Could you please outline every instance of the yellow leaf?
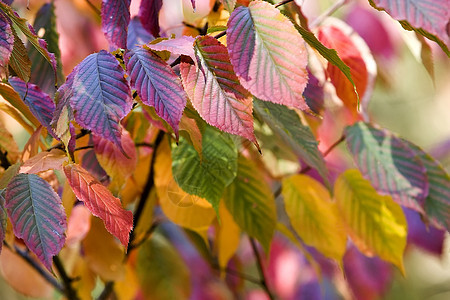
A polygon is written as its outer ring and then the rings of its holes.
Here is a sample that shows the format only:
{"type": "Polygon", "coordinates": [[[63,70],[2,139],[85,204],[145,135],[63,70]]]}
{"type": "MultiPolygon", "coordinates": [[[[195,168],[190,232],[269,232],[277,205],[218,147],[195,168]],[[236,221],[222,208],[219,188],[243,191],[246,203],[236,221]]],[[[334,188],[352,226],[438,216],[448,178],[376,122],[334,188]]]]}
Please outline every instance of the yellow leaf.
{"type": "Polygon", "coordinates": [[[128,178],[127,182],[123,188],[120,193],[121,199],[125,208],[129,204],[133,202],[137,197],[141,195],[145,185],[149,173],[151,160],[151,154],[146,154],[138,158],[138,162],[135,170],[132,176],[128,178]]]}
{"type": "Polygon", "coordinates": [[[122,280],[116,281],[115,284],[114,291],[115,291],[117,295],[117,299],[125,300],[129,300],[136,299],[136,294],[139,288],[139,285],[137,276],[133,267],[128,264],[127,264],[125,268],[125,278],[122,280]]]}
{"type": "Polygon", "coordinates": [[[73,286],[81,300],[87,300],[92,299],[92,294],[91,296],[92,291],[95,287],[96,281],[96,275],[89,267],[86,261],[79,256],[75,264],[74,269],[71,275],[72,278],[78,278],[73,282],[73,286]]]}
{"type": "Polygon", "coordinates": [[[91,220],[91,229],[82,243],[84,250],[86,261],[90,268],[104,280],[109,281],[123,280],[125,273],[125,269],[123,264],[124,258],[124,249],[108,231],[106,230],[102,220],[98,218],[94,217],[91,220]]]}
{"type": "Polygon", "coordinates": [[[306,244],[314,247],[326,256],[341,261],[346,249],[346,240],[347,238],[344,226],[340,221],[339,214],[335,204],[331,200],[328,190],[320,183],[311,177],[304,175],[295,175],[283,180],[282,187],[282,193],[284,197],[286,211],[290,219],[293,228],[306,244]]]}
{"type": "Polygon", "coordinates": [[[239,246],[240,240],[240,234],[241,232],[239,226],[235,222],[232,216],[225,206],[222,200],[219,205],[219,214],[221,222],[218,229],[216,239],[216,244],[218,255],[218,260],[220,268],[226,268],[227,264],[230,259],[234,254],[239,246]]]}
{"type": "Polygon", "coordinates": [[[167,217],[173,222],[183,227],[197,231],[208,228],[215,217],[215,212],[211,204],[204,199],[197,196],[188,194],[179,187],[173,178],[172,171],[171,151],[167,141],[163,141],[158,148],[155,164],[155,184],[161,208],[167,217]]]}
{"type": "Polygon", "coordinates": [[[403,253],[406,245],[407,237],[407,225],[405,217],[401,208],[398,204],[394,202],[390,196],[380,196],[368,181],[364,179],[359,171],[353,169],[347,171],[339,176],[335,183],[334,191],[337,204],[344,221],[347,226],[348,232],[353,241],[360,251],[369,256],[376,254],[383,259],[394,264],[404,273],[403,258],[403,253]]]}

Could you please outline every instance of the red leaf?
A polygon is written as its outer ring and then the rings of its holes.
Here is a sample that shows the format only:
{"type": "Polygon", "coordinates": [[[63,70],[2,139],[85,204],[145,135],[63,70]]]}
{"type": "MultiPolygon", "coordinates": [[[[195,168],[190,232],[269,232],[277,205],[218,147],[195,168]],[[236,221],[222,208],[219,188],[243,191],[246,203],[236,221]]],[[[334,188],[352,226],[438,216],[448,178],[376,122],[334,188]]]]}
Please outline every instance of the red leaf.
{"type": "Polygon", "coordinates": [[[160,29],[159,24],[159,13],[162,7],[162,0],[142,0],[139,11],[139,16],[142,24],[145,29],[150,32],[153,36],[158,37],[160,29]]]}
{"type": "Polygon", "coordinates": [[[131,0],[119,0],[121,1],[113,0],[114,1],[106,0],[102,0],[102,29],[110,45],[116,47],[125,49],[127,46],[127,31],[128,25],[130,21],[130,6],[131,0]]]}
{"type": "Polygon", "coordinates": [[[75,164],[69,164],[64,167],[64,171],[70,185],[77,198],[85,203],[85,206],[90,210],[93,215],[102,219],[107,230],[119,239],[124,246],[127,246],[129,241],[129,234],[133,226],[133,216],[131,212],[124,210],[119,199],[113,196],[110,191],[79,165],[75,164]]]}

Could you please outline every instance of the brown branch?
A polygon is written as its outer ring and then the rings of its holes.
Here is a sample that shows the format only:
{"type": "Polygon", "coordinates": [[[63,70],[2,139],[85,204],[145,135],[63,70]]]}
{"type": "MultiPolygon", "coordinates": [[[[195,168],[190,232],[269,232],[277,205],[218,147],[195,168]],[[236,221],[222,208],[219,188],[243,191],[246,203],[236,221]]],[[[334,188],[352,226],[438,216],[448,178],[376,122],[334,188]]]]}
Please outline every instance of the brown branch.
{"type": "MultiPolygon", "coordinates": [[[[75,139],[78,139],[83,137],[91,133],[91,131],[90,130],[82,129],[80,133],[75,136],[75,139]]],[[[56,144],[53,146],[47,149],[46,151],[50,151],[54,149],[64,149],[64,145],[61,141],[60,143],[56,144]]]]}
{"type": "Polygon", "coordinates": [[[267,295],[268,295],[269,299],[274,300],[275,298],[274,296],[268,287],[267,282],[265,275],[263,266],[263,262],[258,250],[257,247],[255,240],[253,238],[249,237],[249,238],[251,245],[255,258],[260,276],[260,283],[267,295]]]}
{"type": "Polygon", "coordinates": [[[73,279],[69,277],[66,271],[64,266],[58,256],[54,256],[53,261],[56,269],[61,277],[62,281],[64,285],[64,293],[68,300],[77,300],[81,299],[78,296],[76,291],[72,286],[73,279]]]}
{"type": "Polygon", "coordinates": [[[89,0],[85,0],[87,3],[89,7],[91,7],[98,16],[101,16],[101,11],[89,0]]]}

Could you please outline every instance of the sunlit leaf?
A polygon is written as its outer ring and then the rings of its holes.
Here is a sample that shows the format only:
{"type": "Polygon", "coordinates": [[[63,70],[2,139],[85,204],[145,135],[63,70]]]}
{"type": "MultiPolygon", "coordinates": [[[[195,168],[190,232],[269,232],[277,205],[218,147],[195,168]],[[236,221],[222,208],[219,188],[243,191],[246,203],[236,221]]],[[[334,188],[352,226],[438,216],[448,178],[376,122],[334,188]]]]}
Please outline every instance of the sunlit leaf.
{"type": "Polygon", "coordinates": [[[207,127],[204,132],[202,148],[202,159],[194,148],[186,141],[181,139],[179,145],[172,149],[172,169],[175,182],[187,193],[204,198],[209,201],[217,212],[219,202],[226,187],[232,182],[236,175],[237,169],[237,151],[234,143],[229,136],[218,131],[211,127],[207,127]]]}
{"type": "Polygon", "coordinates": [[[302,94],[307,82],[307,74],[306,70],[307,56],[304,41],[291,22],[269,3],[261,1],[252,1],[248,7],[240,6],[233,11],[228,22],[227,37],[228,52],[235,71],[242,85],[254,95],[262,100],[285,105],[305,110],[308,109],[302,94]]]}
{"type": "Polygon", "coordinates": [[[120,1],[103,0],[101,9],[102,13],[101,15],[102,19],[102,29],[104,33],[106,38],[111,46],[118,48],[126,49],[127,45],[127,39],[128,25],[130,21],[130,6],[131,0],[118,0],[120,1]]]}
{"type": "Polygon", "coordinates": [[[240,237],[241,231],[239,227],[235,222],[232,216],[222,201],[219,206],[220,224],[216,235],[217,253],[219,266],[222,268],[226,268],[229,261],[235,253],[240,243],[240,237]]]}
{"type": "Polygon", "coordinates": [[[118,122],[130,112],[132,103],[130,86],[124,77],[125,73],[114,56],[102,49],[99,53],[95,53],[88,56],[78,65],[74,69],[67,80],[68,82],[72,82],[70,104],[74,111],[75,119],[81,126],[91,130],[98,135],[113,142],[120,147],[121,129],[118,122]]]}
{"type": "Polygon", "coordinates": [[[26,82],[30,81],[31,71],[31,62],[27,54],[26,48],[22,41],[18,36],[16,32],[13,27],[11,29],[13,33],[14,39],[14,43],[13,50],[10,57],[9,65],[19,78],[26,82]]]}
{"type": "Polygon", "coordinates": [[[195,42],[195,51],[198,67],[183,62],[180,68],[184,86],[194,107],[205,121],[211,125],[229,133],[242,136],[257,144],[253,131],[252,102],[251,95],[241,86],[237,77],[233,71],[233,67],[230,63],[226,47],[221,44],[214,38],[210,36],[199,37],[195,42]]]}
{"type": "Polygon", "coordinates": [[[302,124],[300,118],[296,112],[284,106],[261,101],[255,98],[254,103],[254,107],[256,112],[272,130],[277,136],[281,137],[281,140],[300,158],[307,164],[318,171],[325,183],[329,186],[328,173],[323,156],[318,149],[318,143],[310,128],[302,124]]]}
{"type": "Polygon", "coordinates": [[[9,85],[4,83],[0,83],[0,95],[15,108],[22,114],[36,127],[40,126],[40,122],[34,116],[31,112],[27,105],[25,104],[18,93],[9,85]]]}
{"type": "Polygon", "coordinates": [[[352,240],[361,252],[369,256],[376,255],[385,260],[394,263],[404,274],[403,259],[403,254],[406,245],[407,231],[407,225],[405,217],[400,206],[394,202],[390,196],[380,196],[371,185],[369,181],[365,180],[359,172],[353,169],[342,173],[335,182],[334,190],[336,202],[344,222],[346,223],[349,234],[352,240]]]}
{"type": "Polygon", "coordinates": [[[154,39],[154,37],[143,27],[139,17],[135,16],[136,17],[132,18],[130,22],[128,27],[127,46],[128,49],[132,49],[136,46],[141,45],[148,43],[154,39]]]}
{"type": "Polygon", "coordinates": [[[191,292],[190,275],[188,269],[180,256],[173,247],[164,237],[159,234],[155,234],[139,248],[136,265],[137,267],[137,274],[141,287],[142,292],[145,297],[149,299],[161,300],[170,299],[188,299],[191,292]]]}
{"type": "Polygon", "coordinates": [[[8,21],[3,14],[0,14],[0,67],[4,70],[6,70],[8,66],[10,56],[13,50],[14,42],[14,38],[12,30],[10,25],[8,21]]]}
{"type": "Polygon", "coordinates": [[[0,151],[2,151],[6,157],[7,161],[10,163],[14,163],[19,159],[20,155],[19,149],[15,140],[14,139],[13,135],[8,131],[4,124],[0,120],[0,151]]]}
{"type": "Polygon", "coordinates": [[[20,96],[23,101],[29,108],[32,113],[36,118],[47,130],[50,134],[56,138],[58,138],[54,132],[50,124],[52,120],[55,109],[55,105],[53,101],[48,94],[42,92],[39,87],[31,83],[25,83],[20,79],[16,77],[9,78],[9,82],[20,96]]]}
{"type": "Polygon", "coordinates": [[[450,177],[441,164],[417,146],[405,140],[403,141],[418,157],[425,167],[429,186],[428,196],[425,198],[424,209],[427,217],[434,223],[445,228],[446,230],[450,232],[450,177]]]}
{"type": "Polygon", "coordinates": [[[98,161],[102,167],[111,178],[111,184],[110,188],[118,191],[122,187],[126,180],[135,170],[137,162],[137,157],[135,145],[129,134],[126,130],[122,130],[121,144],[128,157],[125,157],[121,150],[113,143],[96,135],[91,136],[94,143],[94,148],[98,161]]]}
{"type": "Polygon", "coordinates": [[[144,28],[148,31],[155,37],[159,37],[160,28],[159,25],[159,13],[162,7],[162,0],[142,0],[139,9],[139,16],[141,21],[144,28]]]}
{"type": "Polygon", "coordinates": [[[268,254],[276,223],[276,210],[274,197],[268,185],[265,181],[260,171],[250,160],[241,155],[238,159],[238,170],[236,178],[233,182],[226,190],[224,197],[225,204],[231,214],[238,225],[252,237],[257,238],[268,254]]]}
{"type": "Polygon", "coordinates": [[[44,180],[38,176],[33,174],[18,174],[9,182],[6,192],[6,207],[16,236],[23,239],[28,248],[35,253],[48,270],[52,271],[52,257],[59,253],[64,244],[65,239],[66,221],[66,215],[60,199],[51,186],[44,180]]]}
{"type": "Polygon", "coordinates": [[[157,43],[153,44],[153,43],[145,45],[145,47],[156,51],[168,51],[172,53],[170,54],[177,55],[185,55],[195,59],[194,46],[195,38],[188,36],[182,36],[177,38],[163,40],[157,43]]]}
{"type": "Polygon", "coordinates": [[[306,244],[314,247],[326,256],[341,262],[346,249],[346,245],[347,235],[344,226],[341,221],[339,213],[335,204],[331,201],[331,197],[329,192],[322,184],[310,177],[305,175],[294,175],[283,180],[282,187],[282,193],[287,214],[294,229],[306,244]]]}
{"type": "Polygon", "coordinates": [[[5,198],[6,190],[1,188],[0,193],[0,252],[1,254],[3,243],[3,241],[5,237],[7,224],[7,216],[5,198]]]}
{"type": "Polygon", "coordinates": [[[449,4],[447,0],[403,0],[399,1],[389,0],[369,0],[374,7],[384,10],[391,16],[398,21],[406,21],[420,33],[430,38],[428,35],[433,35],[442,41],[440,44],[444,51],[449,55],[448,47],[450,47],[450,38],[448,30],[448,10],[449,4]]]}
{"type": "MultiPolygon", "coordinates": [[[[70,105],[70,99],[72,95],[71,87],[73,82],[73,78],[68,78],[67,82],[60,86],[55,95],[55,99],[56,105],[54,113],[51,121],[51,125],[55,133],[61,140],[68,149],[72,138],[73,143],[75,142],[73,133],[74,129],[70,122],[74,119],[73,111],[70,105]]],[[[73,151],[73,149],[69,149],[69,150],[73,151]]]]}
{"type": "Polygon", "coordinates": [[[120,199],[114,197],[108,189],[99,182],[90,174],[80,166],[76,164],[69,164],[64,167],[64,172],[70,185],[78,199],[84,202],[86,206],[94,216],[96,216],[103,220],[105,226],[108,231],[119,239],[124,246],[128,246],[129,234],[133,226],[133,216],[131,212],[124,210],[120,202],[120,199]]]}
{"type": "Polygon", "coordinates": [[[175,181],[172,174],[172,164],[171,151],[167,141],[163,141],[159,147],[154,167],[155,169],[155,184],[161,208],[166,216],[174,223],[186,228],[194,230],[203,230],[209,227],[215,217],[214,210],[209,202],[204,199],[194,195],[191,195],[182,190],[175,181]]]}
{"type": "Polygon", "coordinates": [[[391,195],[393,199],[403,205],[414,209],[423,213],[423,204],[428,193],[429,185],[424,165],[413,151],[398,138],[388,131],[377,129],[369,124],[361,122],[359,122],[346,128],[345,133],[347,145],[358,167],[365,178],[369,179],[376,190],[383,194],[391,195]]]}
{"type": "Polygon", "coordinates": [[[53,149],[50,151],[45,151],[41,152],[29,159],[22,165],[20,169],[20,173],[36,174],[45,171],[52,169],[55,170],[62,170],[62,166],[64,162],[68,160],[68,158],[65,152],[58,149],[53,149]]]}
{"type": "Polygon", "coordinates": [[[120,280],[124,278],[125,269],[124,266],[124,253],[123,248],[105,229],[100,219],[96,218],[91,218],[91,226],[89,231],[82,243],[84,251],[84,256],[89,267],[93,271],[105,280],[120,280]]]}
{"type": "Polygon", "coordinates": [[[126,55],[127,66],[127,70],[130,75],[132,87],[136,90],[140,98],[144,104],[154,107],[157,114],[169,124],[173,129],[178,137],[178,125],[187,100],[187,96],[182,87],[181,81],[168,64],[151,51],[141,48],[135,48],[126,55]]]}

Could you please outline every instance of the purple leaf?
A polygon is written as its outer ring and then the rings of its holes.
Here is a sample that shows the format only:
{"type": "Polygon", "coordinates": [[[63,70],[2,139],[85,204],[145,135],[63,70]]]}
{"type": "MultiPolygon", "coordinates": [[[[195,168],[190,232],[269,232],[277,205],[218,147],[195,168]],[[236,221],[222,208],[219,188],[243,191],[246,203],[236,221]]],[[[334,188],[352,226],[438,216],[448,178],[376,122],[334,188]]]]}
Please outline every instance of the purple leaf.
{"type": "Polygon", "coordinates": [[[449,4],[448,0],[372,0],[376,6],[382,8],[395,19],[400,21],[405,20],[409,22],[413,27],[425,30],[441,39],[449,48],[450,46],[450,39],[448,30],[449,14],[448,15],[449,8],[449,4]]]}
{"type": "Polygon", "coordinates": [[[20,79],[16,77],[13,77],[8,80],[11,85],[20,96],[25,103],[30,109],[31,112],[48,131],[53,137],[59,140],[59,138],[54,132],[51,126],[51,122],[55,111],[55,105],[52,99],[45,93],[41,91],[39,87],[33,84],[24,82],[20,79]]]}
{"type": "Polygon", "coordinates": [[[143,27],[139,17],[135,16],[130,22],[128,28],[127,47],[128,49],[132,49],[136,46],[141,45],[148,43],[153,40],[154,40],[154,37],[143,27]]]}
{"type": "Polygon", "coordinates": [[[171,52],[171,54],[180,55],[185,55],[191,57],[195,61],[196,59],[194,51],[194,46],[195,38],[188,36],[180,36],[182,37],[167,40],[163,40],[156,44],[149,44],[145,46],[153,50],[159,51],[163,51],[165,50],[171,52]]]}
{"type": "Polygon", "coordinates": [[[324,107],[324,92],[323,87],[320,83],[318,79],[308,70],[308,77],[309,79],[306,87],[303,93],[303,95],[309,108],[315,113],[319,115],[324,107]]]}
{"type": "Polygon", "coordinates": [[[0,253],[1,253],[3,242],[4,238],[5,238],[7,223],[7,214],[5,204],[5,197],[6,191],[5,189],[1,189],[0,192],[0,253]]]}
{"type": "Polygon", "coordinates": [[[367,123],[359,122],[346,128],[345,133],[347,145],[359,169],[365,178],[369,180],[373,186],[379,193],[391,195],[394,200],[403,205],[420,212],[424,212],[423,206],[429,190],[428,178],[426,173],[426,169],[424,165],[413,150],[401,140],[388,131],[377,129],[367,123]]]}
{"type": "Polygon", "coordinates": [[[291,22],[272,5],[262,1],[251,1],[248,7],[241,6],[235,9],[229,19],[227,33],[227,45],[232,65],[242,85],[256,97],[262,100],[305,110],[309,110],[302,95],[307,82],[307,55],[304,41],[291,22]]]}
{"type": "Polygon", "coordinates": [[[83,155],[81,164],[83,168],[84,168],[91,174],[99,181],[106,186],[108,186],[110,182],[109,176],[106,172],[101,166],[93,149],[91,149],[86,151],[83,155]]]}
{"type": "Polygon", "coordinates": [[[202,118],[209,124],[223,131],[233,134],[242,136],[248,139],[257,145],[257,142],[253,132],[253,120],[252,111],[253,107],[251,95],[241,86],[230,62],[226,47],[221,44],[214,38],[209,36],[197,38],[195,45],[195,53],[198,67],[185,63],[181,64],[180,70],[185,88],[194,107],[199,113],[202,118]]]}
{"type": "Polygon", "coordinates": [[[11,5],[13,1],[14,0],[1,0],[1,2],[3,2],[9,5],[11,5]]]}
{"type": "Polygon", "coordinates": [[[11,27],[7,19],[4,15],[0,13],[0,68],[1,68],[7,69],[7,64],[8,66],[10,56],[13,50],[14,43],[14,39],[13,32],[12,33],[11,27]]]}
{"type": "Polygon", "coordinates": [[[381,296],[386,292],[390,285],[393,275],[391,266],[377,257],[370,258],[363,255],[354,247],[351,247],[347,252],[343,260],[344,269],[347,280],[355,298],[356,299],[373,300],[382,298],[381,296]]]}
{"type": "Polygon", "coordinates": [[[195,0],[191,0],[191,3],[194,10],[195,10],[196,6],[196,4],[195,0]]]}
{"type": "Polygon", "coordinates": [[[23,239],[29,249],[34,252],[47,269],[51,271],[52,261],[52,257],[59,253],[64,244],[65,238],[64,233],[67,227],[65,212],[61,200],[50,185],[50,184],[38,176],[33,174],[17,174],[8,185],[6,193],[6,207],[13,227],[14,233],[17,237],[23,239]]]}
{"type": "Polygon", "coordinates": [[[127,45],[127,31],[128,25],[130,21],[130,6],[131,0],[103,0],[101,9],[102,13],[102,29],[107,39],[111,46],[118,48],[126,49],[127,45]]]}
{"type": "Polygon", "coordinates": [[[121,148],[121,128],[119,122],[124,117],[130,112],[132,103],[130,86],[124,77],[125,73],[114,56],[102,49],[99,53],[95,53],[88,56],[78,65],[74,69],[70,75],[68,81],[72,81],[70,104],[74,112],[75,120],[82,126],[92,131],[98,135],[113,142],[121,148]]]}
{"type": "Polygon", "coordinates": [[[407,235],[408,242],[413,244],[429,252],[438,256],[443,255],[443,250],[445,235],[445,231],[436,228],[431,226],[426,226],[422,220],[420,214],[412,210],[404,208],[403,210],[408,224],[408,237],[407,235]]]}
{"type": "Polygon", "coordinates": [[[154,107],[157,114],[171,126],[178,138],[178,125],[187,100],[187,96],[182,87],[181,81],[168,64],[151,51],[141,48],[135,48],[126,55],[127,70],[131,79],[131,84],[138,94],[144,104],[154,107]]]}
{"type": "Polygon", "coordinates": [[[144,28],[148,31],[155,37],[159,37],[160,28],[159,25],[159,13],[162,7],[162,0],[142,0],[140,5],[139,14],[140,19],[144,28]]]}

